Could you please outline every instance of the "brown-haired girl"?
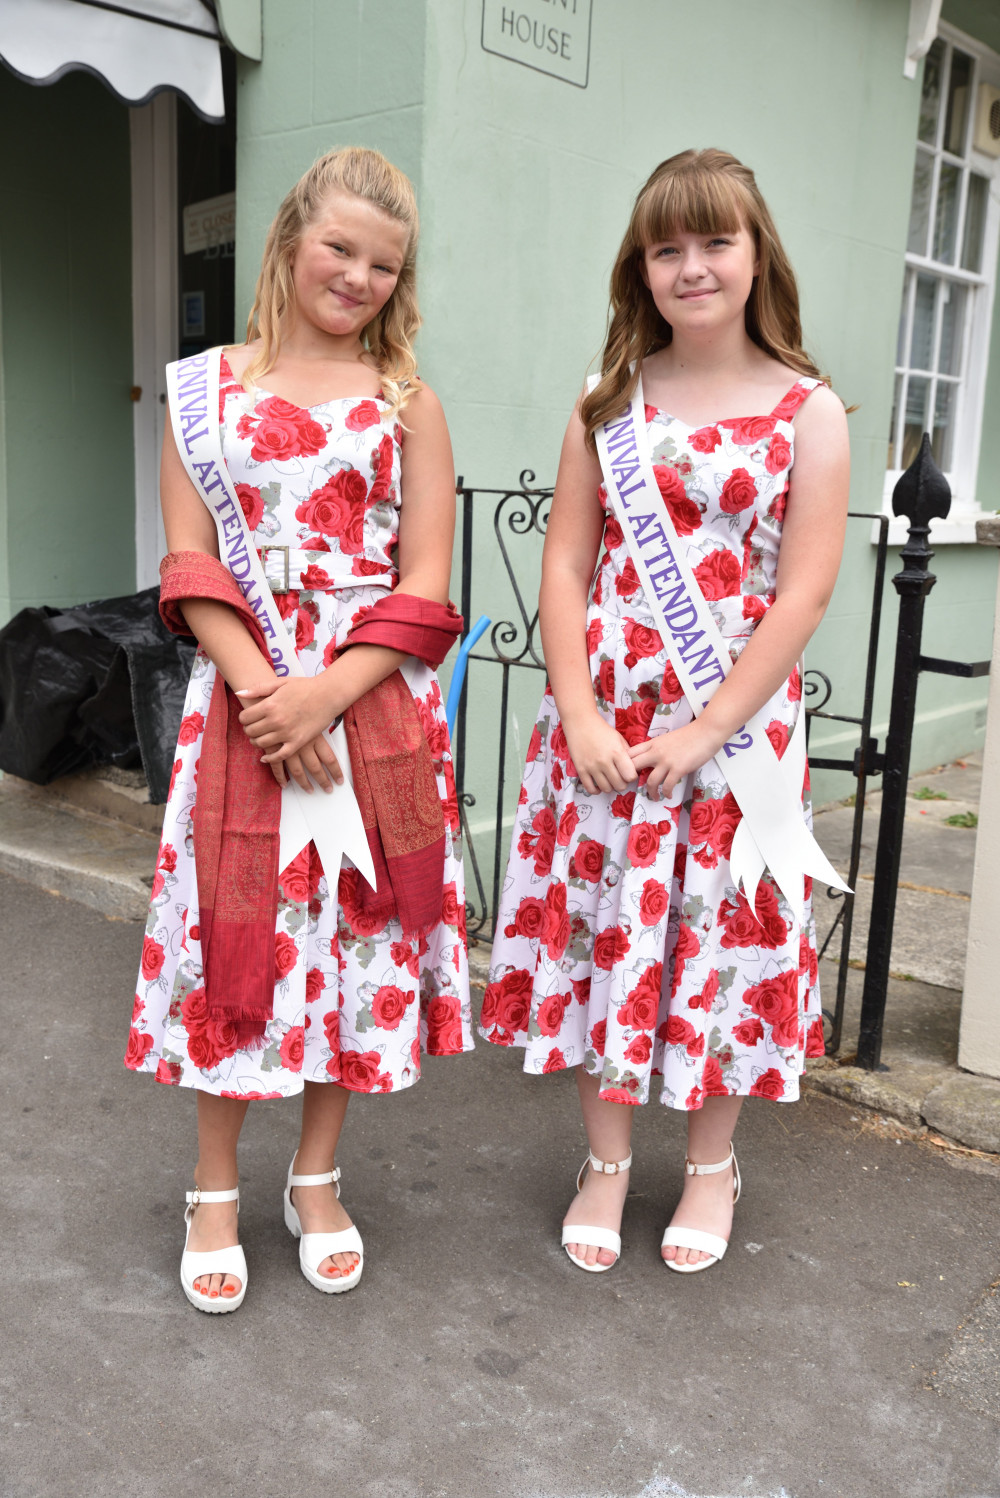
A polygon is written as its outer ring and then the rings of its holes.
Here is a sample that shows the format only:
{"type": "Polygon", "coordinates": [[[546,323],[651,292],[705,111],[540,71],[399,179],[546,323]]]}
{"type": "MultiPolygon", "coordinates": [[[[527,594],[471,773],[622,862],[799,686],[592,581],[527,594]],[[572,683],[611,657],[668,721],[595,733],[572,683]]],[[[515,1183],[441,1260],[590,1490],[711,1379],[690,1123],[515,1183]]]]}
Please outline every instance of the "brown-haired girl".
{"type": "MultiPolygon", "coordinates": [[[[300,1242],[301,1272],[320,1291],[347,1291],[362,1275],[362,1240],[339,1199],[337,1146],[350,1094],[400,1091],[419,1079],[421,1053],[458,1054],[472,1047],[457,810],[442,699],[434,670],[461,624],[447,602],[454,521],[454,475],[447,427],[437,398],[417,377],[412,340],[419,324],[415,285],[417,214],[410,181],[375,150],[344,149],[320,158],[286,197],[269,232],[245,344],[215,355],[222,464],[235,493],[224,531],[212,520],[210,462],[192,462],[198,417],[178,398],[164,444],[161,489],[169,554],[162,567],[161,610],[170,627],[195,635],[199,645],[182,721],[150,908],[126,1065],[197,1092],[199,1149],[180,1276],[186,1296],[203,1311],[230,1311],[243,1302],[248,1274],[238,1239],[237,1140],[250,1099],[303,1096],[301,1134],[283,1195],[286,1224],[300,1242]],[[326,868],[310,840],[279,870],[287,796],[310,809],[346,781],[329,732],[342,718],[376,889],[349,859],[326,868]],[[246,568],[222,565],[219,547],[242,527],[237,500],[302,670],[284,675],[239,578],[246,568]]],[[[200,355],[179,386],[215,404],[214,388],[199,385],[200,355]]]]}
{"type": "Polygon", "coordinates": [[[589,1150],[561,1235],[572,1262],[593,1273],[611,1268],[621,1252],[620,1225],[629,1179],[632,1108],[646,1101],[656,1074],[662,1103],[688,1113],[683,1193],[663,1237],[660,1254],[671,1270],[693,1273],[723,1258],[740,1184],[731,1138],[745,1096],[795,1100],[805,1056],[822,1052],[822,1032],[808,873],[830,873],[806,826],[800,657],[828,605],[846,528],[849,457],[844,408],[802,348],[796,282],[752,173],[727,152],[685,151],[658,166],[640,192],[611,277],[611,317],[600,373],[577,405],[566,432],[544,552],[540,615],[549,682],[528,754],[482,1016],[483,1033],[497,1044],[525,1046],[525,1070],[538,1073],[575,1068],[589,1150]]]}

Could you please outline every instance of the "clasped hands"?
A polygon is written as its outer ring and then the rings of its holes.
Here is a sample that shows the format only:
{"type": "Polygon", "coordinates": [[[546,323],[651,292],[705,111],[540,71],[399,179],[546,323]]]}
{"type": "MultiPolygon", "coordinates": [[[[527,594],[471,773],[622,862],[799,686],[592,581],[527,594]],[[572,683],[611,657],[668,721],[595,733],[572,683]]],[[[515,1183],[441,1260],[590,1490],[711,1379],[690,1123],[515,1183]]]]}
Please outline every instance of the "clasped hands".
{"type": "Polygon", "coordinates": [[[325,733],[346,704],[337,705],[325,675],[318,677],[290,677],[280,680],[276,678],[236,692],[243,705],[240,722],[248,738],[262,753],[261,762],[268,765],[279,785],[284,786],[290,777],[307,792],[312,792],[315,784],[328,793],[344,781],[343,771],[325,733]]]}
{"type": "Polygon", "coordinates": [[[646,793],[652,801],[669,797],[680,780],[706,764],[719,750],[723,741],[698,718],[682,727],[657,735],[633,746],[595,710],[569,725],[563,722],[571,759],[586,792],[622,792],[647,770],[646,793]]]}

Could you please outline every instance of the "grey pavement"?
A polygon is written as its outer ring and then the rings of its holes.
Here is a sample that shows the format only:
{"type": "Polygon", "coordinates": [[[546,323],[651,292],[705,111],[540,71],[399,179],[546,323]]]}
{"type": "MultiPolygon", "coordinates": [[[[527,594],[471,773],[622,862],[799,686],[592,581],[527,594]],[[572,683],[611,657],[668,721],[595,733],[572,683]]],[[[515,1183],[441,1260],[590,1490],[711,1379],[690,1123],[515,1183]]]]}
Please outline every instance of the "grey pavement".
{"type": "MultiPolygon", "coordinates": [[[[869,795],[856,896],[842,1040],[837,1056],[809,1064],[807,1084],[893,1118],[918,1131],[932,1130],[973,1149],[1000,1153],[1000,1080],[968,1074],[957,1066],[958,1038],[976,834],[974,826],[949,824],[948,818],[975,822],[982,775],[981,755],[974,753],[962,761],[915,774],[909,782],[886,1009],[882,1063],[875,1073],[854,1067],[873,883],[881,792],[869,795]]],[[[854,808],[840,805],[816,815],[816,836],[838,869],[847,873],[854,808]]],[[[815,889],[819,940],[829,932],[841,903],[815,889]]],[[[837,981],[835,962],[821,962],[821,987],[825,1009],[833,1008],[837,981]]],[[[827,958],[840,958],[840,933],[835,931],[827,958]]]]}
{"type": "MultiPolygon", "coordinates": [[[[983,759],[977,752],[961,763],[918,772],[909,781],[891,966],[896,974],[937,986],[961,990],[964,979],[965,951],[976,837],[975,828],[949,825],[946,819],[978,812],[983,759]],[[933,799],[919,799],[919,792],[932,792],[933,799]]],[[[852,959],[863,963],[871,907],[881,792],[873,791],[867,798],[851,954],[852,959]]],[[[817,838],[838,870],[847,872],[854,808],[843,806],[822,812],[815,819],[817,838]]],[[[817,926],[821,939],[829,928],[840,901],[826,900],[816,891],[817,926]]]]}
{"type": "Polygon", "coordinates": [[[585,1148],[570,1077],[525,1078],[516,1055],[482,1045],[471,1056],[427,1061],[424,1080],[407,1094],[353,1100],[341,1150],[345,1199],[366,1238],[366,1273],[357,1291],[324,1298],[304,1283],[280,1215],[281,1188],[298,1129],[295,1102],[254,1104],[244,1133],[241,1226],[251,1274],[246,1304],[232,1316],[208,1317],[186,1304],[177,1277],[194,1140],[194,1099],[121,1067],[142,930],[0,875],[0,992],[8,1040],[1,1057],[4,1338],[0,1342],[0,1492],[15,1498],[230,1494],[423,1498],[1000,1498],[1000,1411],[997,1399],[998,1167],[913,1139],[836,1099],[813,1092],[797,1105],[748,1103],[738,1134],[745,1185],[728,1258],[707,1273],[681,1279],[658,1263],[657,1243],[680,1186],[684,1118],[652,1103],[636,1116],[634,1189],[626,1206],[623,1261],[607,1275],[583,1276],[558,1248],[558,1226],[585,1148]]]}

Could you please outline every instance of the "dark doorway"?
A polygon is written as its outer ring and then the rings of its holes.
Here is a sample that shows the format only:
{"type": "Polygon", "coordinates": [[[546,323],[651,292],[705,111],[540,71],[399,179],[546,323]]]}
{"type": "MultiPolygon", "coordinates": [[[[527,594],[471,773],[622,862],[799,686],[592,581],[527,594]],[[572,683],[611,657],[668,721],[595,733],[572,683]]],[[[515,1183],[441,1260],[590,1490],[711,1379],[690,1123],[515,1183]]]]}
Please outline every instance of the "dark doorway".
{"type": "Polygon", "coordinates": [[[235,340],[235,262],[236,108],[236,66],[234,53],[223,47],[222,58],[226,121],[218,124],[207,123],[194,113],[185,100],[179,98],[177,112],[177,170],[179,253],[179,315],[178,346],[181,359],[219,344],[235,340]]]}

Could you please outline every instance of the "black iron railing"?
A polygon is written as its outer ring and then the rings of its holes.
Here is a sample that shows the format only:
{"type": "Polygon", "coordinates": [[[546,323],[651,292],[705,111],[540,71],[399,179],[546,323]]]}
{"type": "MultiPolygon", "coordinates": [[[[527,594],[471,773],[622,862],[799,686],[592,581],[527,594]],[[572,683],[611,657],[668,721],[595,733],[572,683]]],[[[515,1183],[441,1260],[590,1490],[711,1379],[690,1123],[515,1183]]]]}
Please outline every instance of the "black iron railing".
{"type": "MultiPolygon", "coordinates": [[[[889,519],[882,513],[850,512],[850,520],[876,523],[878,531],[862,700],[858,715],[827,711],[834,687],[825,671],[813,667],[805,672],[804,699],[818,698],[807,706],[807,728],[815,719],[846,724],[858,731],[854,754],[841,758],[809,755],[812,768],[846,771],[856,782],[847,882],[853,890],[859,878],[867,791],[874,776],[884,777],[861,1013],[857,1064],[872,1070],[879,1065],[902,844],[906,794],[919,675],[924,672],[971,678],[989,674],[989,662],[955,662],[921,654],[923,603],[937,580],[927,567],[933,553],[928,544],[931,519],[947,517],[951,491],[933,459],[927,435],[916,458],[895,488],[893,513],[909,518],[909,540],[900,553],[905,567],[892,578],[900,601],[889,724],[884,753],[872,731],[875,684],[887,556],[889,519]]],[[[456,726],[455,768],[467,859],[475,887],[467,907],[470,936],[490,938],[495,921],[507,848],[504,824],[508,730],[512,671],[544,672],[536,609],[528,609],[509,542],[515,537],[544,538],[552,489],[534,487],[534,473],[525,469],[515,489],[475,489],[458,480],[462,517],[462,612],[471,623],[475,522],[483,500],[495,500],[492,522],[504,573],[513,595],[515,617],[495,622],[482,647],[472,652],[470,661],[500,669],[491,887],[487,891],[467,814],[477,800],[466,784],[469,677],[464,685],[456,726]]],[[[818,954],[824,957],[839,930],[838,980],[833,1011],[824,1013],[828,1022],[827,1053],[834,1054],[841,1044],[856,897],[829,888],[826,895],[841,905],[818,954]]],[[[496,577],[491,579],[490,597],[496,597],[496,577]]]]}
{"type": "Polygon", "coordinates": [[[892,693],[883,772],[883,788],[866,959],[857,1058],[858,1065],[869,1070],[879,1069],[904,826],[907,788],[918,684],[922,671],[971,678],[989,674],[990,662],[955,662],[922,655],[921,648],[924,602],[937,581],[928,568],[934,553],[929,544],[931,520],[947,518],[952,500],[949,485],[933,459],[930,436],[925,433],[917,457],[896,484],[892,499],[894,515],[908,518],[908,541],[901,551],[902,569],[892,580],[900,599],[892,693]]]}
{"type": "MultiPolygon", "coordinates": [[[[529,609],[510,543],[514,538],[537,537],[538,551],[546,529],[552,489],[534,486],[534,472],[523,471],[517,489],[477,489],[458,482],[462,523],[462,610],[468,628],[479,609],[473,606],[473,563],[476,520],[490,500],[494,500],[492,523],[501,571],[512,592],[512,617],[494,623],[480,646],[473,650],[456,720],[455,768],[468,871],[471,875],[467,914],[470,937],[491,938],[499,900],[508,840],[505,834],[506,776],[512,673],[526,670],[544,674],[537,608],[529,609]],[[466,769],[471,662],[499,670],[498,692],[490,692],[491,705],[496,703],[496,759],[490,754],[489,764],[495,767],[495,785],[489,787],[495,809],[492,825],[492,880],[487,888],[468,812],[477,806],[477,796],[468,787],[466,769]]],[[[871,730],[888,533],[888,517],[852,511],[851,520],[877,523],[879,529],[861,713],[853,715],[826,710],[833,690],[829,675],[813,667],[805,672],[804,697],[820,699],[807,706],[808,722],[817,719],[850,725],[858,730],[858,743],[852,755],[844,758],[810,757],[813,768],[843,770],[854,775],[857,785],[847,883],[854,889],[860,865],[866,793],[872,776],[881,772],[882,759],[871,730]]],[[[830,888],[827,896],[842,902],[819,955],[825,955],[839,930],[840,936],[837,991],[833,1013],[826,1016],[830,1025],[829,1050],[839,1046],[843,1020],[855,897],[830,888]]],[[[497,574],[488,579],[490,600],[500,591],[497,574]]]]}
{"type": "MultiPolygon", "coordinates": [[[[870,778],[880,774],[884,767],[884,758],[872,733],[874,697],[887,554],[889,521],[886,515],[849,511],[849,518],[877,522],[878,535],[861,716],[832,713],[823,710],[833,691],[826,673],[814,669],[806,670],[805,696],[818,691],[818,680],[824,684],[827,692],[821,701],[807,709],[807,733],[814,719],[842,722],[857,727],[860,741],[851,758],[809,757],[810,768],[847,771],[855,776],[856,784],[850,853],[846,881],[852,891],[856,891],[860,866],[867,791],[870,778]]],[[[839,927],[841,933],[837,985],[833,1013],[823,1012],[830,1025],[826,1040],[827,1055],[835,1055],[841,1044],[854,916],[855,896],[830,887],[826,897],[841,902],[837,915],[824,939],[818,955],[824,957],[839,927]]]]}
{"type": "Polygon", "coordinates": [[[468,732],[469,676],[462,691],[456,722],[455,772],[467,863],[474,877],[474,899],[466,902],[469,936],[492,935],[501,888],[503,860],[507,853],[504,836],[504,813],[511,671],[524,669],[545,673],[538,632],[538,608],[529,614],[507,538],[537,535],[540,541],[544,537],[552,494],[550,488],[534,488],[534,471],[522,470],[517,489],[472,489],[459,477],[457,486],[462,520],[462,570],[461,607],[467,633],[472,624],[473,542],[477,498],[494,498],[493,527],[506,577],[513,594],[517,618],[494,622],[481,647],[470,654],[470,661],[500,667],[500,677],[492,888],[487,896],[467,812],[477,804],[476,796],[466,789],[466,751],[468,732]]]}

